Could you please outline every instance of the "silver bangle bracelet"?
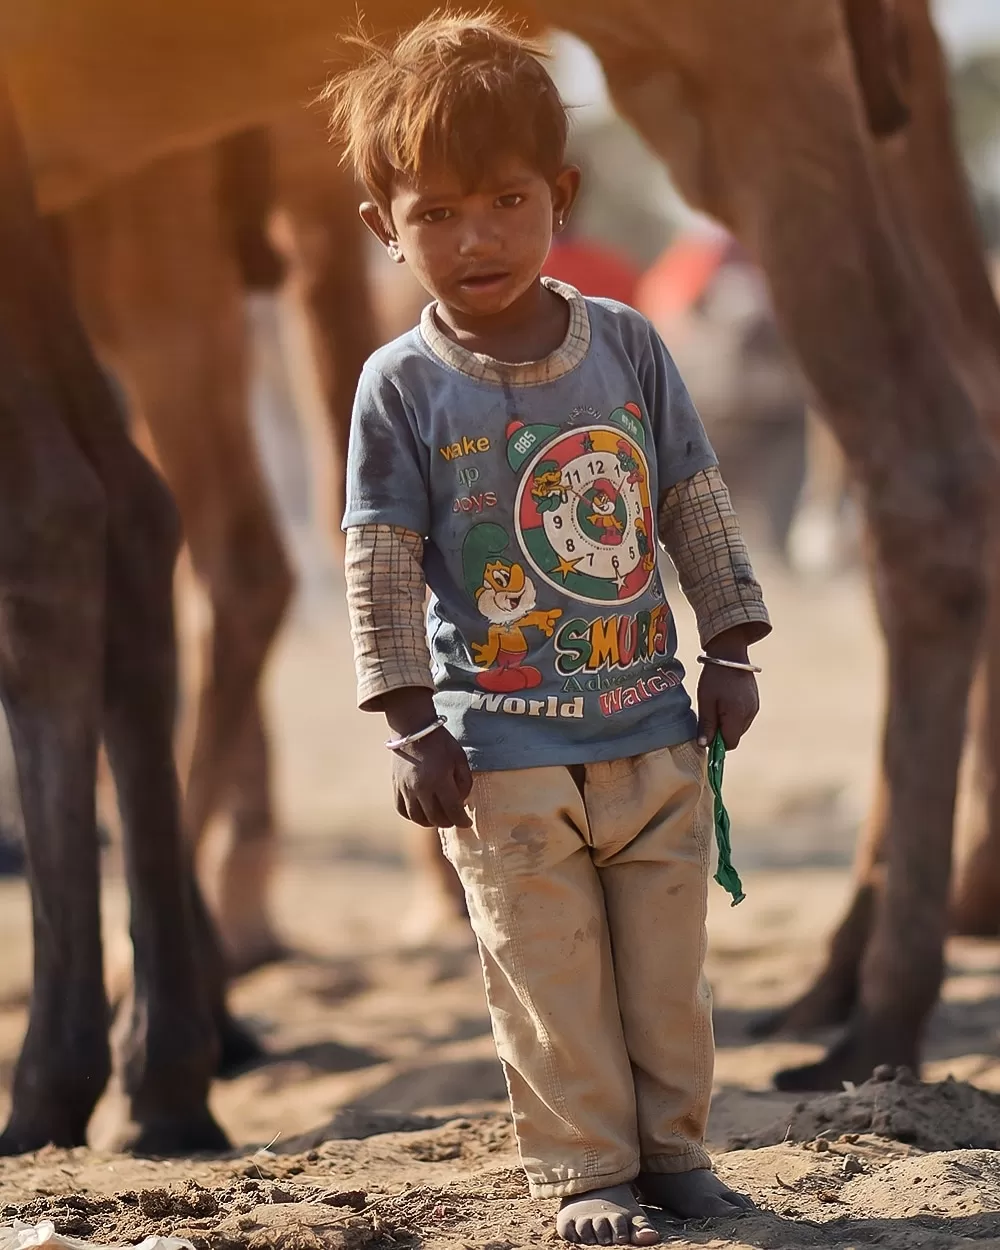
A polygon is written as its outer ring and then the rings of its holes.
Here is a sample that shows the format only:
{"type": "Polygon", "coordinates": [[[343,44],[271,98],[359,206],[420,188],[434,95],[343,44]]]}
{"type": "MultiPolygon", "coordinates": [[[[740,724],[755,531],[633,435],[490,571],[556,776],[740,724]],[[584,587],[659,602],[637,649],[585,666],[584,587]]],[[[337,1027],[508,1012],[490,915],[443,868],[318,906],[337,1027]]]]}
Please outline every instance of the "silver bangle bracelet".
{"type": "Polygon", "coordinates": [[[387,740],[384,744],[389,751],[396,751],[407,745],[417,742],[428,736],[446,724],[446,717],[438,716],[431,724],[410,734],[394,739],[387,740]]]}
{"type": "Polygon", "coordinates": [[[701,664],[711,664],[727,668],[758,674],[762,672],[761,668],[753,664],[727,660],[705,654],[702,654],[697,657],[697,662],[701,664]]]}

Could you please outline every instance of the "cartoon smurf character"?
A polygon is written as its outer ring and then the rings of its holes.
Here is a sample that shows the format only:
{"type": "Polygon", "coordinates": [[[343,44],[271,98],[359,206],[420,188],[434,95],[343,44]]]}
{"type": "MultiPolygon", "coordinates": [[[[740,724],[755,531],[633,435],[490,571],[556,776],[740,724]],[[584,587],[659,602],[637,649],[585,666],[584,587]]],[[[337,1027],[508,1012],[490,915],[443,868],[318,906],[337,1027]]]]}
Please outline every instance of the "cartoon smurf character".
{"type": "Polygon", "coordinates": [[[562,609],[538,610],[536,587],[521,565],[501,557],[509,544],[509,536],[501,526],[485,522],[474,526],[466,536],[463,546],[463,570],[467,592],[474,598],[479,612],[489,623],[486,644],[471,643],[473,661],[484,669],[476,677],[477,685],[490,692],[507,693],[538,687],[544,678],[538,669],[525,663],[529,648],[524,630],[535,627],[547,637],[552,637],[556,622],[562,614],[562,609]]]}
{"type": "Polygon", "coordinates": [[[620,542],[623,525],[616,515],[618,500],[618,492],[615,487],[609,480],[603,478],[596,480],[589,495],[589,502],[592,510],[587,519],[590,524],[602,532],[601,543],[612,544],[620,542]]]}

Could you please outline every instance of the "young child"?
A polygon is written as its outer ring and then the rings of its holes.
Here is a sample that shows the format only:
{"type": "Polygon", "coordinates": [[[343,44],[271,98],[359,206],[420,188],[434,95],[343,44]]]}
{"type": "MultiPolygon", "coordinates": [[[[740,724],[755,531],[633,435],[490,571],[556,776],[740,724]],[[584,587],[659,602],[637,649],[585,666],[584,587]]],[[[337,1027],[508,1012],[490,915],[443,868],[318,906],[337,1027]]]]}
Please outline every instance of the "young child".
{"type": "Polygon", "coordinates": [[[370,195],[361,215],[395,262],[407,263],[433,298],[418,327],[377,352],[366,365],[358,389],[349,454],[347,576],[361,707],[384,712],[391,732],[397,809],[412,821],[441,829],[444,848],[462,880],[482,959],[495,1039],[505,1071],[521,1157],[534,1196],[562,1198],[557,1231],[571,1243],[648,1245],[659,1241],[638,1200],[687,1218],[735,1214],[750,1205],[715,1179],[703,1143],[713,1068],[711,1000],[703,975],[707,881],[713,825],[704,749],[718,727],[733,748],[757,712],[757,690],[746,647],[769,632],[768,618],[712,449],[671,358],[649,323],[632,309],[539,277],[554,233],[564,227],[578,190],[579,172],[565,165],[566,112],[534,46],[491,16],[435,16],[387,46],[361,41],[359,62],[329,88],[333,124],[370,195]],[[697,618],[704,650],[696,720],[675,653],[675,628],[656,564],[657,536],[672,558],[697,618]]]}

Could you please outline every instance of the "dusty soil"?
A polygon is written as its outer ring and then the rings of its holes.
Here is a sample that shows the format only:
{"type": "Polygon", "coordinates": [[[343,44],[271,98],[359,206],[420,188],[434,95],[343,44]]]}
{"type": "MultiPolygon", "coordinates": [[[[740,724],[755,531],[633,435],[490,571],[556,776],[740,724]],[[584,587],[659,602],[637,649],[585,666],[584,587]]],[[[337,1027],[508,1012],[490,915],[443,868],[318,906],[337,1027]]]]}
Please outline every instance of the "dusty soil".
{"type": "MultiPolygon", "coordinates": [[[[237,1010],[252,1021],[270,1050],[270,1062],[216,1087],[214,1107],[238,1148],[231,1158],[173,1162],[122,1158],[103,1151],[119,1110],[112,1094],[94,1119],[92,1148],[0,1161],[0,1222],[52,1218],[59,1230],[101,1242],[133,1242],[152,1232],[183,1232],[198,1247],[303,1250],[324,1246],[514,1247],[551,1239],[551,1205],[529,1201],[517,1165],[474,952],[462,927],[415,943],[413,836],[392,813],[380,725],[353,711],[349,645],[335,577],[314,582],[274,659],[267,691],[275,729],[284,854],[275,890],[275,912],[296,957],[242,980],[233,995],[237,1010]]],[[[660,1220],[673,1245],[781,1250],[878,1244],[894,1250],[1000,1244],[1000,1153],[1000,1106],[975,1091],[1000,1092],[1000,947],[990,943],[953,943],[944,1000],[932,1026],[925,1076],[939,1086],[886,1080],[810,1104],[767,1090],[775,1069],[817,1055],[816,1045],[785,1041],[752,1044],[745,1028],[757,1012],[779,1005],[807,981],[845,897],[854,829],[868,799],[878,693],[877,652],[864,591],[852,577],[798,588],[774,572],[766,578],[777,633],[761,647],[763,711],[752,738],[727,764],[726,788],[748,900],[735,910],[713,885],[710,970],[716,993],[718,1064],[710,1140],[721,1175],[757,1200],[759,1215],[683,1228],[660,1220]]],[[[5,1089],[23,1028],[30,956],[24,885],[7,881],[0,889],[0,1089],[5,1089]]],[[[106,915],[112,964],[121,951],[122,893],[113,858],[109,856],[106,915]]],[[[693,638],[681,609],[682,636],[693,638]]]]}
{"type": "Polygon", "coordinates": [[[730,1146],[756,1147],[791,1142],[821,1145],[824,1140],[856,1141],[862,1134],[910,1144],[925,1152],[965,1149],[1000,1151],[1000,1097],[949,1076],[944,1082],[920,1083],[909,1068],[892,1069],[885,1066],[876,1069],[873,1078],[859,1087],[798,1102],[790,1113],[782,1116],[770,1125],[748,1135],[735,1135],[730,1146]]]}

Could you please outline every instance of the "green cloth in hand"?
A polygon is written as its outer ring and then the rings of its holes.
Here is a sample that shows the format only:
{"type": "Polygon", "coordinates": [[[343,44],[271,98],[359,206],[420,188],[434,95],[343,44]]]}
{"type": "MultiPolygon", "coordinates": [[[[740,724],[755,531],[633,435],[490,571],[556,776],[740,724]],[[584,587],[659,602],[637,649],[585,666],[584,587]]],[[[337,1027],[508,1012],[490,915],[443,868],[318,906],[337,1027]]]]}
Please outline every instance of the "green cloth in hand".
{"type": "Polygon", "coordinates": [[[739,875],[732,863],[731,853],[730,820],[722,799],[722,785],[726,750],[721,731],[717,731],[709,749],[707,770],[709,783],[714,795],[714,823],[716,840],[718,848],[718,868],[714,878],[733,898],[732,906],[736,906],[745,896],[739,875]]]}

